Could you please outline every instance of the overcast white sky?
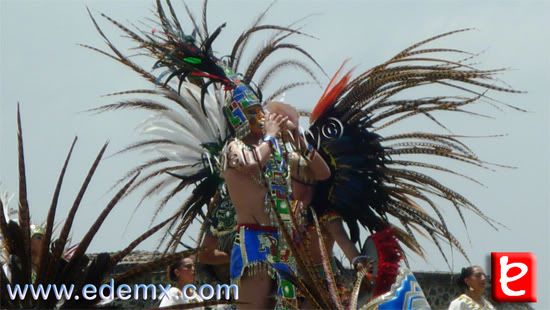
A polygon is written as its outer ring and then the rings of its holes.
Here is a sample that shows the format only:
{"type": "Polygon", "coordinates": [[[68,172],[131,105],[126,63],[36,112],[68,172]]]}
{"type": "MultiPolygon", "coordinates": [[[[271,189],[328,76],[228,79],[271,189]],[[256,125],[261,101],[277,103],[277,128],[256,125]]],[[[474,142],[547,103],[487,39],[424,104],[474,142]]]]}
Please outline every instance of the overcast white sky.
{"type": "MultiPolygon", "coordinates": [[[[490,161],[514,166],[518,169],[498,169],[492,172],[452,165],[483,182],[486,188],[447,176],[442,180],[473,200],[484,212],[509,227],[496,232],[474,215],[466,213],[471,244],[456,213],[449,206],[444,213],[453,231],[463,243],[473,263],[488,267],[487,259],[491,251],[534,251],[538,260],[538,309],[550,308],[549,289],[550,233],[549,228],[549,105],[547,92],[550,84],[550,40],[549,36],[550,4],[546,1],[487,1],[481,4],[476,1],[414,1],[300,1],[279,1],[272,9],[268,22],[286,24],[311,13],[321,14],[308,19],[304,30],[320,39],[304,39],[299,41],[331,75],[345,58],[350,58],[358,73],[384,61],[408,45],[439,33],[472,26],[478,30],[449,37],[437,45],[484,53],[478,58],[483,68],[507,67],[512,69],[500,77],[516,88],[528,91],[525,95],[493,94],[496,98],[529,110],[527,114],[507,110],[503,112],[480,105],[476,111],[490,113],[495,119],[474,119],[460,116],[442,117],[455,133],[478,135],[508,133],[505,137],[494,139],[475,139],[467,140],[479,156],[490,161]]],[[[79,138],[66,178],[56,218],[63,219],[94,157],[105,141],[110,140],[109,155],[137,139],[134,129],[147,115],[142,113],[113,113],[96,116],[78,112],[114,101],[99,96],[112,92],[149,86],[127,69],[107,58],[79,47],[77,42],[104,47],[86,12],[86,5],[94,12],[103,12],[123,22],[134,22],[150,16],[154,1],[1,1],[0,6],[0,180],[5,191],[17,192],[15,111],[17,101],[21,102],[31,209],[35,222],[45,218],[57,176],[74,134],[79,138]]],[[[145,157],[135,154],[108,158],[100,166],[75,220],[74,239],[82,237],[111,196],[105,192],[126,170],[143,161],[145,157]]],[[[123,231],[138,200],[136,194],[114,210],[91,245],[91,251],[114,251],[126,245],[149,225],[154,203],[146,203],[130,223],[124,235],[123,231]]],[[[222,54],[228,53],[229,45],[269,2],[253,1],[211,1],[209,13],[210,30],[227,20],[228,24],[213,47],[222,54]]],[[[449,271],[434,246],[425,241],[429,260],[411,257],[412,269],[449,271]]],[[[312,107],[320,95],[321,89],[311,87],[287,93],[286,100],[302,108],[312,107]]],[[[129,46],[114,28],[100,19],[108,35],[120,46],[129,46]]],[[[396,127],[398,131],[432,128],[425,119],[396,127]]],[[[468,263],[455,252],[453,264],[456,271],[468,263]]],[[[158,240],[151,237],[140,249],[153,249],[158,240]]],[[[301,77],[281,76],[275,83],[301,77]]],[[[199,9],[200,1],[188,1],[191,7],[199,9]]],[[[178,6],[181,19],[186,21],[182,7],[178,6]]],[[[162,218],[171,212],[170,205],[162,218]]],[[[261,35],[255,43],[262,43],[261,35]]]]}

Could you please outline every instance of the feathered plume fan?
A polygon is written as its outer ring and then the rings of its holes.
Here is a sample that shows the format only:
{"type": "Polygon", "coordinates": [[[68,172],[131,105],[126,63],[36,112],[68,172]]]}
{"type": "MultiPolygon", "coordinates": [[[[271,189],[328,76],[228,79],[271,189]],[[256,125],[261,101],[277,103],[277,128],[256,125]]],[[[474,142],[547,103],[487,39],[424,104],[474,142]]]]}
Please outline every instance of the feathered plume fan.
{"type": "Polygon", "coordinates": [[[444,48],[423,48],[427,43],[469,29],[465,29],[442,34],[417,43],[399,53],[388,61],[365,72],[350,81],[351,72],[339,77],[337,73],[311,114],[310,142],[316,144],[322,155],[331,166],[332,178],[318,185],[314,205],[337,210],[348,224],[354,241],[359,241],[359,224],[373,232],[382,230],[391,225],[401,241],[422,256],[422,250],[412,230],[427,232],[445,258],[439,239],[445,239],[467,257],[460,244],[447,228],[445,221],[433,197],[437,197],[447,201],[455,208],[464,224],[463,209],[470,210],[481,217],[493,227],[495,222],[488,217],[469,200],[425,172],[430,170],[457,175],[478,183],[472,178],[433,162],[439,157],[487,169],[488,163],[478,158],[456,134],[441,134],[419,130],[382,136],[384,130],[414,116],[422,116],[442,127],[448,129],[435,117],[434,112],[444,111],[470,115],[480,115],[465,108],[484,100],[494,105],[493,100],[486,95],[487,90],[516,93],[518,91],[496,84],[495,75],[504,70],[480,70],[466,63],[476,55],[459,50],[444,48]],[[405,91],[431,85],[440,86],[467,95],[441,96],[408,99],[405,91]],[[462,59],[452,60],[435,57],[436,53],[466,56],[462,59]],[[430,216],[425,207],[433,210],[437,218],[430,216]],[[395,224],[400,223],[403,230],[395,224]]]}
{"type": "MultiPolygon", "coordinates": [[[[54,238],[53,230],[59,196],[67,167],[77,139],[75,136],[59,176],[47,215],[41,250],[38,256],[33,259],[31,254],[30,209],[27,197],[27,175],[23,145],[23,137],[20,114],[18,106],[17,118],[18,134],[18,166],[19,170],[18,221],[13,221],[6,217],[8,206],[4,205],[5,201],[0,200],[0,232],[7,260],[5,269],[0,272],[1,279],[0,296],[4,308],[47,308],[62,307],[83,308],[93,306],[102,300],[87,300],[83,298],[58,301],[52,293],[47,300],[34,300],[29,293],[25,300],[13,299],[8,296],[7,285],[23,285],[31,283],[36,285],[58,284],[75,285],[74,292],[79,292],[83,284],[99,285],[106,281],[116,265],[144,240],[174,219],[169,218],[143,233],[125,248],[113,255],[102,253],[90,260],[85,252],[106,218],[135,181],[139,174],[135,173],[113,197],[78,244],[72,251],[70,258],[64,255],[74,219],[87,189],[106,149],[107,143],[102,147],[89,170],[57,237],[54,238]]],[[[157,259],[145,265],[138,265],[116,279],[121,282],[129,281],[153,268],[159,268],[190,254],[190,250],[157,259]]]]}

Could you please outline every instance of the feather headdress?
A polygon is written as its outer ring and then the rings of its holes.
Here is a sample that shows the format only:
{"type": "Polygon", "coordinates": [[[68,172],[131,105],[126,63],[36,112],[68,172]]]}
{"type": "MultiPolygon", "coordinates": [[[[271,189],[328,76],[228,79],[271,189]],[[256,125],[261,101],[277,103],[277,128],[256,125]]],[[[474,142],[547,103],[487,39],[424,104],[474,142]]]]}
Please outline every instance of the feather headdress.
{"type": "Polygon", "coordinates": [[[184,4],[191,26],[186,35],[170,1],[164,5],[156,0],[157,25],[154,32],[139,30],[134,31],[105,15],[100,14],[132,39],[140,49],[155,60],[154,69],[161,68],[165,70],[158,75],[154,75],[133,62],[113,45],[90,14],[95,26],[111,50],[111,54],[86,45],[82,45],[99,52],[127,66],[156,86],[156,90],[134,90],[119,92],[111,95],[126,95],[153,96],[155,100],[134,99],[100,107],[95,111],[105,111],[123,109],[140,109],[150,111],[154,113],[141,127],[151,138],[131,145],[120,152],[143,150],[151,150],[154,155],[149,161],[132,169],[120,182],[127,181],[135,172],[144,171],[128,192],[132,192],[138,188],[147,187],[143,200],[162,191],[167,190],[156,210],[156,214],[175,196],[189,186],[193,187],[192,193],[176,211],[179,216],[169,227],[165,237],[173,236],[167,245],[174,249],[187,228],[197,216],[206,216],[202,207],[208,204],[220,189],[219,152],[229,137],[241,136],[248,130],[247,113],[249,107],[259,105],[278,96],[288,90],[308,83],[299,81],[283,85],[266,98],[262,89],[279,73],[288,68],[298,69],[318,83],[314,70],[302,61],[291,59],[276,61],[254,84],[253,80],[261,66],[277,50],[284,49],[296,51],[317,65],[311,55],[295,44],[286,43],[286,39],[294,35],[307,36],[292,25],[287,27],[262,23],[269,8],[257,17],[250,28],[245,30],[236,40],[228,57],[216,57],[212,51],[212,44],[221,31],[224,25],[217,28],[213,33],[209,33],[206,18],[206,0],[203,7],[202,20],[200,25],[189,8],[184,4]],[[244,50],[253,35],[259,32],[272,32],[270,39],[252,58],[248,66],[240,70],[244,50]],[[177,87],[170,84],[173,78],[179,79],[177,87]],[[169,100],[164,104],[160,100],[169,100]]]}
{"type": "Polygon", "coordinates": [[[466,109],[483,99],[493,104],[486,94],[487,90],[515,93],[520,92],[498,84],[495,75],[504,70],[480,70],[467,63],[474,55],[460,50],[445,48],[422,48],[427,44],[437,39],[468,30],[464,29],[442,34],[417,43],[402,51],[383,64],[376,66],[351,80],[349,73],[338,79],[337,73],[314,109],[310,131],[310,141],[318,146],[319,151],[332,168],[332,178],[318,185],[314,206],[336,210],[349,225],[353,241],[359,241],[359,224],[372,231],[380,231],[391,225],[401,241],[420,255],[422,251],[413,231],[425,231],[445,256],[440,244],[441,237],[466,255],[459,242],[448,229],[444,218],[434,197],[447,201],[458,213],[464,223],[463,210],[469,210],[478,215],[494,227],[495,223],[468,199],[429,174],[430,170],[461,176],[476,183],[475,179],[435,163],[435,159],[440,158],[484,168],[491,164],[477,157],[471,149],[461,140],[462,136],[448,133],[436,133],[420,130],[383,135],[385,129],[409,118],[421,116],[447,129],[436,117],[436,112],[454,112],[452,114],[479,115],[466,109]],[[439,86],[448,90],[462,92],[464,95],[447,95],[418,98],[407,98],[412,92],[406,92],[423,86],[439,86]],[[466,55],[464,59],[453,60],[436,57],[435,54],[466,55]],[[435,218],[425,207],[433,211],[435,218]]]}

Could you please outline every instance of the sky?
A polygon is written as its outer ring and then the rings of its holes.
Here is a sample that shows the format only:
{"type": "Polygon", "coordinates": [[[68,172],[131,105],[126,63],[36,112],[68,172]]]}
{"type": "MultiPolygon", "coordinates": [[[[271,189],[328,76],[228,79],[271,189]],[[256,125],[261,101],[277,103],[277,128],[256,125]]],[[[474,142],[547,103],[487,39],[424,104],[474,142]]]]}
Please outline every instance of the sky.
{"type": "MultiPolygon", "coordinates": [[[[524,113],[509,109],[498,110],[486,105],[475,106],[475,111],[488,114],[493,118],[473,118],[465,116],[441,115],[453,133],[469,135],[505,135],[498,138],[468,139],[468,143],[479,156],[487,161],[515,167],[488,171],[452,164],[448,165],[480,180],[486,187],[452,177],[440,175],[444,183],[467,196],[485,213],[507,227],[496,231],[472,213],[465,213],[468,228],[467,232],[452,207],[446,206],[443,211],[451,229],[462,243],[472,262],[490,270],[488,259],[490,252],[532,252],[537,256],[538,303],[533,305],[537,309],[550,308],[550,267],[549,192],[550,118],[547,91],[550,84],[550,42],[547,31],[550,18],[550,3],[546,1],[414,1],[280,1],[274,5],[266,22],[288,24],[305,16],[314,14],[303,22],[303,30],[317,38],[300,38],[294,40],[311,53],[330,76],[347,57],[359,73],[386,60],[413,43],[443,32],[471,27],[475,30],[449,37],[433,45],[457,48],[473,52],[481,52],[478,61],[481,68],[507,68],[500,78],[515,88],[528,92],[523,94],[491,93],[496,99],[529,110],[524,113]]],[[[79,47],[79,43],[106,48],[86,12],[86,6],[97,16],[102,12],[126,24],[150,17],[154,1],[14,1],[0,0],[0,179],[2,191],[17,192],[16,105],[21,104],[30,204],[34,221],[42,222],[45,218],[57,177],[73,137],[79,137],[65,180],[57,216],[60,221],[67,212],[96,154],[105,142],[109,141],[107,156],[140,138],[134,129],[147,117],[146,113],[123,112],[94,115],[84,110],[115,102],[113,98],[101,96],[116,91],[151,87],[126,68],[104,56],[79,47]]],[[[81,238],[114,193],[108,189],[130,168],[142,162],[147,155],[135,154],[108,157],[101,163],[75,219],[73,240],[81,238]]],[[[144,203],[130,221],[140,193],[136,193],[117,206],[106,221],[89,248],[93,252],[117,250],[128,244],[151,224],[155,200],[144,203]]],[[[227,21],[227,26],[215,43],[214,50],[222,54],[227,53],[235,39],[270,2],[269,1],[209,1],[209,19],[210,30],[227,21]]],[[[426,271],[450,271],[433,245],[424,240],[428,258],[409,257],[412,269],[426,271]]],[[[312,86],[286,93],[285,100],[303,109],[311,109],[323,90],[312,86]]],[[[99,18],[100,25],[117,46],[127,48],[131,46],[111,24],[99,18]]],[[[395,132],[435,129],[425,118],[398,125],[395,132]]],[[[455,251],[450,253],[452,270],[456,272],[469,263],[455,251]]],[[[159,239],[153,236],[139,247],[144,250],[154,249],[159,239]]],[[[289,74],[279,76],[272,85],[304,77],[289,74]]],[[[180,195],[155,222],[167,217],[184,195],[180,195]]],[[[180,19],[187,21],[180,2],[176,1],[180,19]]],[[[259,36],[250,46],[252,51],[265,39],[259,36]]],[[[201,5],[199,1],[186,1],[197,12],[201,5]]],[[[192,233],[183,241],[190,242],[192,233]]]]}

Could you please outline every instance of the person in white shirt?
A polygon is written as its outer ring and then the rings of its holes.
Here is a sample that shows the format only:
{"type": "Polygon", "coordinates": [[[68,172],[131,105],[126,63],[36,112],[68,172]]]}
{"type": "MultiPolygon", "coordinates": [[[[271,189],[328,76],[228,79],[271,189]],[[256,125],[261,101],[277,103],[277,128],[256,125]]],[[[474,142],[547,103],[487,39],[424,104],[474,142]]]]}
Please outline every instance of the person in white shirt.
{"type": "MultiPolygon", "coordinates": [[[[203,301],[201,297],[191,288],[187,288],[185,295],[182,290],[186,285],[193,284],[195,276],[195,267],[194,260],[190,257],[186,257],[176,262],[168,267],[168,277],[172,282],[176,283],[176,286],[172,286],[169,290],[167,294],[162,297],[159,307],[168,307],[181,304],[197,303],[203,301]]],[[[205,309],[202,307],[196,307],[195,309],[205,309]]]]}
{"type": "Polygon", "coordinates": [[[451,310],[491,310],[495,309],[491,303],[485,298],[483,296],[486,286],[487,277],[481,266],[469,266],[471,267],[462,268],[461,273],[457,281],[458,286],[463,290],[463,294],[452,301],[448,309],[451,310]]]}

